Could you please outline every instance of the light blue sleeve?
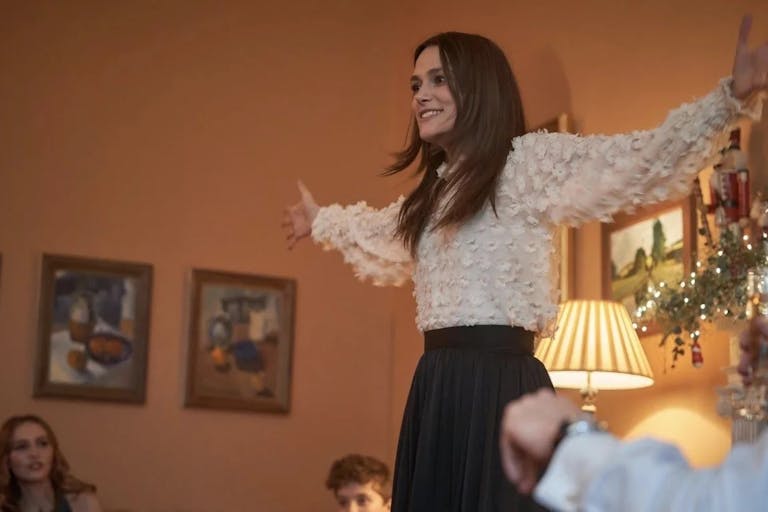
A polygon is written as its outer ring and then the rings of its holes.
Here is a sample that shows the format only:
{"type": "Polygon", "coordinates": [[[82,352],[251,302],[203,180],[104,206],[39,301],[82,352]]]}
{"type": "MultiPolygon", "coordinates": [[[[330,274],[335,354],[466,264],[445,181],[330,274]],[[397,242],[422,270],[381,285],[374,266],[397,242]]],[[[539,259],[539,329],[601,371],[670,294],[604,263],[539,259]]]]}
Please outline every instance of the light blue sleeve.
{"type": "Polygon", "coordinates": [[[672,445],[648,438],[624,444],[606,433],[568,438],[561,443],[547,471],[535,491],[535,497],[544,505],[559,511],[607,512],[611,511],[632,512],[672,511],[677,512],[738,512],[768,510],[768,431],[754,445],[736,445],[727,458],[720,466],[704,469],[692,469],[678,449],[672,445]]]}

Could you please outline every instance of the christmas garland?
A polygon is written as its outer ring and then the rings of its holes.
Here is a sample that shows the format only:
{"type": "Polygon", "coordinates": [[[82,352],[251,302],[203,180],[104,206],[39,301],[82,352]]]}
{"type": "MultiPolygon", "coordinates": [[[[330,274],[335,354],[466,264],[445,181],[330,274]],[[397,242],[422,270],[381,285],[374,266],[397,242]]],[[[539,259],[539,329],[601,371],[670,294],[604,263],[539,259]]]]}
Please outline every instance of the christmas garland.
{"type": "MultiPolygon", "coordinates": [[[[646,331],[649,323],[656,323],[662,329],[662,337],[659,346],[663,347],[671,342],[673,368],[679,357],[686,355],[686,345],[691,348],[693,356],[702,349],[699,344],[701,322],[710,322],[719,318],[745,319],[747,315],[747,304],[752,294],[749,275],[766,261],[765,237],[755,243],[748,236],[726,229],[721,234],[717,246],[711,248],[707,257],[696,262],[694,270],[678,283],[651,283],[639,297],[635,326],[641,333],[646,331]]],[[[692,357],[693,366],[699,365],[696,357],[692,357]]],[[[698,231],[703,235],[705,227],[698,231]]]]}
{"type": "Polygon", "coordinates": [[[746,158],[739,148],[740,130],[731,132],[731,146],[722,151],[723,158],[715,168],[710,185],[713,200],[705,206],[699,180],[695,180],[694,193],[699,214],[699,233],[705,239],[706,257],[697,261],[691,272],[677,283],[655,282],[649,277],[649,285],[636,293],[635,327],[641,335],[647,331],[650,323],[659,326],[662,333],[660,348],[671,344],[673,369],[680,357],[686,355],[686,345],[691,349],[692,364],[697,367],[702,363],[701,348],[699,341],[701,324],[722,318],[745,319],[752,314],[750,310],[757,294],[757,282],[768,277],[768,205],[759,192],[750,204],[748,171],[746,165],[746,158]],[[708,214],[714,214],[715,222],[719,229],[719,239],[715,241],[709,226],[708,214]],[[754,236],[744,233],[745,229],[754,236]]]}

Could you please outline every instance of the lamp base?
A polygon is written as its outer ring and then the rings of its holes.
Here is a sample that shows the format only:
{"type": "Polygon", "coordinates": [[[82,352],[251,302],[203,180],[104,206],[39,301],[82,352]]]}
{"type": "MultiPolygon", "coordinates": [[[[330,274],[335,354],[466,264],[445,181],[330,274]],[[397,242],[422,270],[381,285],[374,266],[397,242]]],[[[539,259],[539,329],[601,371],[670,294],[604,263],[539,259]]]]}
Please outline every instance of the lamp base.
{"type": "Polygon", "coordinates": [[[598,390],[590,386],[585,387],[580,390],[582,401],[581,410],[586,413],[594,415],[597,409],[596,406],[596,399],[598,390]]]}

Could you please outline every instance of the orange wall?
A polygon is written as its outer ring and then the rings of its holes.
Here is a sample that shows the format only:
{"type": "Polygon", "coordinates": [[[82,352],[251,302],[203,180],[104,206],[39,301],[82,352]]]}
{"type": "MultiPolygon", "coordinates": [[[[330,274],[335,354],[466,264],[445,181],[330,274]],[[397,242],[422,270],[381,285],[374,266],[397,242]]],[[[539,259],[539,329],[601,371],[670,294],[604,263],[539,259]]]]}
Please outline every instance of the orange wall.
{"type": "Polygon", "coordinates": [[[4,256],[0,325],[3,369],[0,373],[0,417],[24,411],[38,412],[52,422],[78,475],[96,482],[107,507],[143,511],[321,510],[332,503],[322,484],[332,459],[347,452],[360,451],[390,458],[391,321],[390,291],[359,284],[336,255],[306,245],[287,253],[279,225],[283,205],[297,196],[295,181],[301,176],[321,201],[351,201],[363,195],[378,204],[393,194],[389,184],[377,187],[376,172],[387,162],[389,90],[382,64],[390,62],[389,7],[352,2],[285,2],[265,8],[254,2],[26,2],[4,3],[0,29],[0,250],[4,256]],[[43,251],[152,263],[155,271],[147,402],[142,406],[31,399],[40,259],[43,251]],[[285,416],[182,408],[189,272],[194,267],[297,278],[298,292],[292,412],[285,416]]]}
{"type": "MultiPolygon", "coordinates": [[[[727,70],[740,11],[759,13],[755,32],[768,35],[768,9],[763,1],[652,1],[630,6],[598,1],[534,3],[433,1],[410,3],[299,0],[261,6],[267,2],[82,2],[6,2],[0,20],[0,207],[0,250],[4,257],[0,310],[0,336],[3,370],[0,374],[0,417],[27,410],[39,413],[52,421],[78,474],[99,484],[101,498],[109,508],[151,511],[323,510],[331,507],[322,482],[331,459],[348,451],[364,451],[391,460],[403,401],[422,344],[414,326],[410,290],[384,290],[357,283],[336,254],[321,253],[308,245],[286,254],[279,228],[280,209],[295,196],[294,179],[302,177],[321,203],[365,199],[379,206],[404,189],[403,178],[383,181],[374,177],[401,142],[407,122],[407,81],[413,44],[437,30],[456,29],[485,33],[505,47],[519,76],[530,121],[533,125],[562,111],[572,112],[584,132],[613,132],[656,124],[670,107],[708,90],[727,70]],[[150,262],[155,268],[147,403],[143,406],[31,399],[40,257],[43,251],[150,262]],[[194,267],[296,277],[298,293],[292,412],[287,417],[182,408],[189,269],[194,267]]],[[[694,452],[715,439],[722,454],[724,426],[713,417],[709,388],[719,375],[717,350],[706,347],[710,371],[678,370],[651,390],[600,395],[601,413],[622,435],[640,430],[690,432],[694,452]],[[656,419],[661,408],[690,410],[715,425],[701,434],[693,424],[676,425],[675,414],[656,419]]],[[[577,234],[577,293],[583,298],[599,294],[599,228],[588,225],[577,234]]],[[[648,354],[661,354],[649,341],[648,354]]]]}

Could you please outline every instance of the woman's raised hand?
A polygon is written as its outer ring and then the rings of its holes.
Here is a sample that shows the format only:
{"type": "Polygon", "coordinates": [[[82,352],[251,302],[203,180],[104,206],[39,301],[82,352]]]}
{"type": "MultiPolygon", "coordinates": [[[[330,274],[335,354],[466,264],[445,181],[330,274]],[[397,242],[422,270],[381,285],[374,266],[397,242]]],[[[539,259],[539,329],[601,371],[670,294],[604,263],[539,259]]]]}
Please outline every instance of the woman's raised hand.
{"type": "Polygon", "coordinates": [[[768,41],[753,50],[749,49],[749,35],[752,23],[751,15],[745,15],[741,23],[734,60],[732,75],[733,79],[732,90],[734,96],[742,101],[755,93],[768,90],[768,41]]]}
{"type": "Polygon", "coordinates": [[[319,206],[315,201],[312,195],[303,183],[299,180],[298,185],[301,198],[300,201],[288,207],[284,211],[282,225],[286,233],[286,237],[288,249],[292,249],[298,241],[310,235],[312,224],[319,210],[319,206]]]}

